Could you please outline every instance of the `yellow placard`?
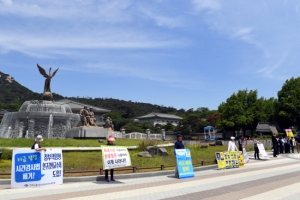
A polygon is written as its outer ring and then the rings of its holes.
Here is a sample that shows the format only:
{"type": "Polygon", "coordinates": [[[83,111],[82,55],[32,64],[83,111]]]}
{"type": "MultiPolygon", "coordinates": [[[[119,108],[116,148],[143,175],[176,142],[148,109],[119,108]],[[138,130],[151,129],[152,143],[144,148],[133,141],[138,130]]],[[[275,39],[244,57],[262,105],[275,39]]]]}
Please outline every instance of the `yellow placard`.
{"type": "Polygon", "coordinates": [[[225,157],[223,153],[224,152],[217,152],[215,153],[218,166],[219,169],[223,169],[226,168],[226,164],[225,157]]]}
{"type": "Polygon", "coordinates": [[[290,137],[294,137],[293,133],[291,129],[285,129],[287,137],[292,138],[290,137]]]}

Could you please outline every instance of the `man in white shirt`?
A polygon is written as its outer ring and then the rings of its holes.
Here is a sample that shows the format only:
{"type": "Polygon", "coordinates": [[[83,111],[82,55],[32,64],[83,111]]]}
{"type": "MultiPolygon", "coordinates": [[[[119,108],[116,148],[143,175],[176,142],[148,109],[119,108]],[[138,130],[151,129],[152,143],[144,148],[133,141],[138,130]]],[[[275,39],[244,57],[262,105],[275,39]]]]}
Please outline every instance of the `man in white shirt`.
{"type": "Polygon", "coordinates": [[[32,145],[31,149],[35,149],[37,151],[42,151],[42,150],[46,151],[46,148],[42,148],[40,144],[43,140],[43,137],[40,135],[38,135],[35,140],[34,144],[32,145]]]}
{"type": "Polygon", "coordinates": [[[228,142],[228,149],[229,153],[231,151],[238,151],[236,145],[235,144],[235,140],[234,142],[235,137],[232,136],[230,139],[232,140],[228,142]]]}

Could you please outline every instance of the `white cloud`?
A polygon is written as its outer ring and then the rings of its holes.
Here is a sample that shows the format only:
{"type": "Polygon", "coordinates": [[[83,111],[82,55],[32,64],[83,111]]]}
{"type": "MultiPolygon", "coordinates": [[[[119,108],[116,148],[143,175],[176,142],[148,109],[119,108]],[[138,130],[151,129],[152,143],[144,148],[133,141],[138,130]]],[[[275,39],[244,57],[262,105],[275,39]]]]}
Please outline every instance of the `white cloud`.
{"type": "Polygon", "coordinates": [[[205,9],[212,10],[220,10],[221,8],[221,6],[219,2],[215,0],[192,0],[192,2],[194,5],[196,10],[198,11],[207,10],[205,9]]]}
{"type": "Polygon", "coordinates": [[[12,5],[13,4],[12,0],[2,0],[3,3],[7,5],[12,5]]]}

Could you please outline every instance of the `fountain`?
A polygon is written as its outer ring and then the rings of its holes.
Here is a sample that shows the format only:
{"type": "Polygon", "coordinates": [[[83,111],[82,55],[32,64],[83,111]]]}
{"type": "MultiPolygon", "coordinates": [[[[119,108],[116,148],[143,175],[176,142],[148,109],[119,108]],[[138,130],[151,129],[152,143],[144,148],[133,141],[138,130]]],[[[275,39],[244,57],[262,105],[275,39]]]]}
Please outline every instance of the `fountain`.
{"type": "Polygon", "coordinates": [[[51,99],[53,99],[50,87],[51,78],[54,76],[58,69],[51,75],[51,67],[48,75],[45,70],[38,65],[39,70],[42,75],[46,78],[43,96],[43,100],[33,100],[24,102],[20,108],[18,112],[6,113],[3,118],[0,125],[0,138],[34,138],[38,135],[41,135],[45,138],[65,138],[67,132],[78,124],[80,120],[80,116],[78,114],[74,114],[68,104],[56,102],[51,99]]]}

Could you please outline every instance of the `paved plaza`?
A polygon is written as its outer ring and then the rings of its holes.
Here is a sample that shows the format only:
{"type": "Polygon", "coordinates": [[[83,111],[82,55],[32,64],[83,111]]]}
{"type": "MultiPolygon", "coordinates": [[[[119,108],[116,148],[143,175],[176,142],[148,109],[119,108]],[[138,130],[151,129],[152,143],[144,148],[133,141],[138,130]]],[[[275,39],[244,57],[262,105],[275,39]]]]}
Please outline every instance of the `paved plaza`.
{"type": "Polygon", "coordinates": [[[42,188],[10,189],[10,186],[4,185],[0,186],[0,200],[18,199],[23,200],[47,200],[66,199],[70,200],[99,199],[145,200],[172,199],[184,200],[195,199],[204,199],[208,200],[217,199],[228,199],[235,200],[239,199],[250,200],[256,200],[261,199],[266,200],[287,199],[300,199],[300,154],[296,153],[295,154],[281,155],[277,158],[272,158],[266,161],[262,160],[252,160],[243,168],[220,170],[214,169],[195,172],[195,178],[187,179],[176,179],[172,176],[157,176],[149,178],[119,179],[115,182],[107,183],[103,181],[97,182],[86,182],[68,183],[61,185],[42,188]]]}

